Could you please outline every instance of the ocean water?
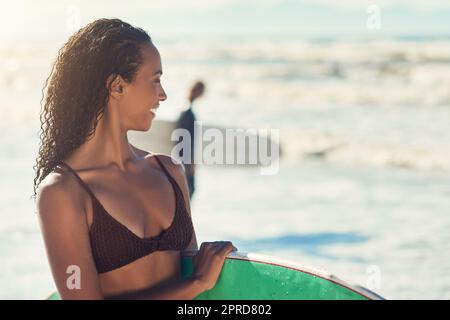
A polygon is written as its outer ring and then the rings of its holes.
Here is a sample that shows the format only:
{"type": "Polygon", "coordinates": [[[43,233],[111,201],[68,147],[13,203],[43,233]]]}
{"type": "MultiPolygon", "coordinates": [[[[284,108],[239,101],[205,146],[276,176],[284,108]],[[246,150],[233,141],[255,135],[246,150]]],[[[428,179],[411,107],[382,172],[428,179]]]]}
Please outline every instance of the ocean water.
{"type": "MultiPolygon", "coordinates": [[[[278,173],[270,176],[264,175],[256,168],[201,166],[198,171],[198,190],[192,202],[193,217],[199,242],[224,239],[231,240],[242,251],[264,253],[328,271],[343,279],[361,284],[390,299],[403,298],[450,299],[450,250],[448,230],[450,226],[450,134],[450,38],[376,39],[351,38],[243,37],[178,39],[153,37],[161,53],[164,73],[162,80],[169,98],[162,104],[156,117],[173,120],[186,105],[187,90],[194,80],[203,79],[207,86],[206,95],[195,105],[198,118],[210,124],[279,129],[283,154],[278,173]]],[[[38,146],[39,110],[40,90],[60,43],[50,42],[35,44],[15,43],[0,47],[0,91],[2,95],[0,128],[4,134],[0,136],[1,203],[0,246],[0,298],[41,299],[54,289],[32,199],[33,166],[38,146]]]]}

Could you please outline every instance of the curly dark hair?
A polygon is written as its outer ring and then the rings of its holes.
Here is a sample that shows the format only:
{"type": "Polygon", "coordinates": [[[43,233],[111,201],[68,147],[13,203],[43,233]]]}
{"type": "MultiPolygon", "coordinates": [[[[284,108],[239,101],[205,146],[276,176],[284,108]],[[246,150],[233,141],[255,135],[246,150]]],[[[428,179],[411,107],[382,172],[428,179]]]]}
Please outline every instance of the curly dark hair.
{"type": "Polygon", "coordinates": [[[34,199],[39,184],[56,166],[77,148],[92,137],[98,122],[103,115],[109,99],[112,81],[119,75],[127,82],[132,82],[142,61],[141,48],[153,42],[150,37],[144,30],[132,26],[118,19],[99,19],[87,25],[71,36],[58,53],[49,77],[45,81],[42,92],[40,119],[41,123],[39,136],[40,140],[39,151],[34,168],[36,175],[34,181],[34,199]],[[106,83],[111,75],[110,81],[106,83]]]}

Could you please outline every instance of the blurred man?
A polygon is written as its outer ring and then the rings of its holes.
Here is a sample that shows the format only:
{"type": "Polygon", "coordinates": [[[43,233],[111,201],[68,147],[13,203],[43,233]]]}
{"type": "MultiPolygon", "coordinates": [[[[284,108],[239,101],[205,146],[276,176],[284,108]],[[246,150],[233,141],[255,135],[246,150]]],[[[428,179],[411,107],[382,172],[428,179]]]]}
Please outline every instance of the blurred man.
{"type": "MultiPolygon", "coordinates": [[[[193,107],[194,101],[198,98],[202,96],[205,90],[205,86],[203,82],[197,81],[193,86],[190,91],[188,99],[189,101],[189,107],[186,111],[182,112],[177,122],[177,128],[181,128],[186,129],[190,133],[191,139],[191,163],[184,163],[186,171],[186,175],[189,188],[189,195],[191,199],[195,189],[195,174],[194,153],[195,149],[194,138],[194,123],[196,119],[195,115],[193,111],[193,107]]],[[[180,155],[183,156],[183,152],[181,150],[180,155]]]]}

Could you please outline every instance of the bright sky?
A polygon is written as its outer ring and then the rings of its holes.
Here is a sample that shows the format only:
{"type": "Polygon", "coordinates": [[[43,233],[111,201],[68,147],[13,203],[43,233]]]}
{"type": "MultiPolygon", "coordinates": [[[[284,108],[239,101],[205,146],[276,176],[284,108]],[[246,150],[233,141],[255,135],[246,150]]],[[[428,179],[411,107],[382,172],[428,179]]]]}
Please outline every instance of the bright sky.
{"type": "Polygon", "coordinates": [[[359,35],[382,35],[386,34],[435,35],[450,34],[450,0],[444,0],[224,0],[141,0],[129,1],[67,0],[19,0],[9,1],[1,0],[0,38],[7,40],[28,39],[32,38],[43,39],[66,38],[78,27],[100,17],[118,17],[134,25],[142,27],[152,34],[164,35],[195,34],[225,34],[268,33],[282,34],[295,33],[311,35],[330,36],[342,34],[359,35]],[[380,28],[371,30],[367,29],[366,22],[375,11],[368,12],[370,5],[375,5],[380,28]]]}

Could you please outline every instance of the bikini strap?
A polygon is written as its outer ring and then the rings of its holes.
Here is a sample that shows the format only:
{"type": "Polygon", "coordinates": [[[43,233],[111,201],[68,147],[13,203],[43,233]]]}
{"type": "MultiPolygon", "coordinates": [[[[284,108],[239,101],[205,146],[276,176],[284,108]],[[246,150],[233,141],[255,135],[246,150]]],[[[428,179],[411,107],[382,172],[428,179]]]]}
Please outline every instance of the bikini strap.
{"type": "MultiPolygon", "coordinates": [[[[76,171],[71,168],[68,164],[63,161],[61,161],[60,164],[67,168],[69,171],[73,173],[73,174],[81,185],[89,194],[89,195],[95,199],[97,198],[95,196],[89,187],[87,185],[80,177],[76,172],[76,171]]],[[[158,157],[159,156],[154,155],[154,156],[157,161],[159,165],[167,176],[169,177],[169,180],[172,180],[173,178],[168,171],[161,161],[158,157]]]]}
{"type": "Polygon", "coordinates": [[[178,196],[181,196],[182,199],[184,199],[181,188],[180,187],[177,182],[168,171],[156,154],[154,156],[157,161],[159,165],[162,169],[168,178],[174,189],[174,191],[178,200],[178,196]]]}
{"type": "Polygon", "coordinates": [[[159,165],[167,176],[171,178],[173,177],[169,174],[169,173],[165,166],[164,166],[162,162],[158,157],[159,156],[155,155],[154,156],[157,161],[159,165]]]}
{"type": "Polygon", "coordinates": [[[63,161],[61,161],[60,164],[67,168],[69,171],[73,173],[73,174],[81,185],[89,194],[89,195],[95,199],[97,198],[95,196],[88,186],[80,177],[76,172],[76,171],[71,168],[68,164],[63,161]]]}

